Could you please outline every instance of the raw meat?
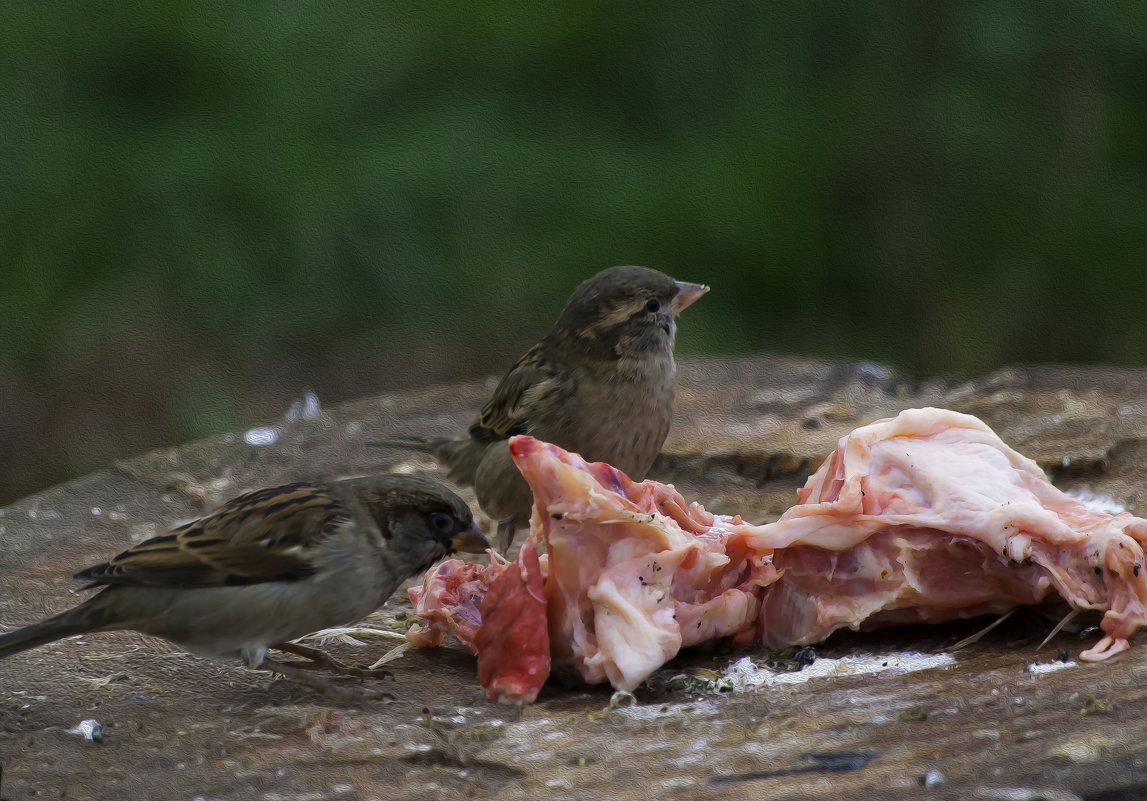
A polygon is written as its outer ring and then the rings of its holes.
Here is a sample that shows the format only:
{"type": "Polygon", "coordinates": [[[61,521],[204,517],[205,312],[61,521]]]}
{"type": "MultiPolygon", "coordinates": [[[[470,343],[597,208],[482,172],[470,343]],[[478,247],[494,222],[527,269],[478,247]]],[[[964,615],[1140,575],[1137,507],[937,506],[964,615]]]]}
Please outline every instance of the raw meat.
{"type": "MultiPolygon", "coordinates": [[[[757,639],[771,647],[818,642],[840,627],[857,629],[973,616],[1040,602],[1054,591],[1073,607],[1103,611],[1104,639],[1080,656],[1097,662],[1128,648],[1127,638],[1147,620],[1147,577],[1142,569],[1147,520],[1092,511],[1048,483],[1039,467],[1004,444],[985,424],[973,417],[940,409],[917,409],[852,431],[798,493],[799,502],[773,524],[752,527],[737,517],[715,516],[654,481],[635,483],[609,465],[587,463],[578,456],[525,436],[511,438],[511,452],[536,496],[528,554],[544,542],[546,552],[535,569],[518,557],[509,596],[536,598],[538,579],[543,580],[550,652],[555,665],[572,665],[587,682],[609,681],[618,689],[633,689],[684,646],[723,636],[742,644],[757,639]]],[[[508,690],[483,681],[491,695],[511,700],[530,700],[544,681],[537,662],[541,633],[531,642],[528,628],[495,623],[492,604],[484,609],[489,627],[478,612],[484,589],[502,573],[452,560],[430,573],[415,605],[431,617],[430,631],[452,630],[471,648],[487,654],[483,675],[506,677],[508,690]]]]}
{"type": "Polygon", "coordinates": [[[1147,576],[1142,575],[1147,521],[1125,513],[1113,516],[1091,510],[1051,485],[1037,465],[1005,445],[991,429],[975,417],[946,410],[915,409],[852,431],[798,493],[799,501],[775,523],[758,528],[752,545],[762,550],[774,549],[774,563],[785,576],[765,591],[759,623],[763,643],[774,646],[817,642],[839,627],[858,628],[905,622],[934,622],[1005,610],[1015,605],[1040,602],[1052,589],[1075,608],[1106,611],[1101,625],[1107,636],[1080,657],[1095,662],[1128,648],[1127,637],[1147,621],[1147,576]]]}
{"type": "Polygon", "coordinates": [[[546,603],[539,560],[534,543],[528,540],[522,547],[518,558],[494,580],[482,601],[480,610],[482,622],[474,641],[477,650],[479,679],[486,692],[486,700],[520,704],[533,702],[550,672],[550,642],[547,630],[546,603]]]}
{"type": "Polygon", "coordinates": [[[493,560],[489,567],[476,563],[451,558],[430,569],[424,578],[422,585],[411,587],[408,593],[416,614],[425,620],[426,624],[416,623],[408,630],[406,637],[411,643],[423,647],[437,647],[446,633],[451,633],[472,653],[477,653],[475,639],[482,621],[480,606],[488,588],[502,572],[505,564],[493,560]]]}
{"type": "Polygon", "coordinates": [[[637,483],[605,463],[587,463],[579,456],[526,436],[511,437],[510,451],[534,491],[535,506],[531,524],[531,540],[544,540],[548,566],[545,589],[548,610],[551,653],[556,665],[572,665],[588,683],[608,680],[617,689],[632,690],[684,646],[752,630],[758,617],[760,589],[778,578],[767,553],[753,551],[748,542],[755,529],[736,518],[715,517],[698,504],[687,504],[674,488],[651,481],[637,483]]]}
{"type": "Polygon", "coordinates": [[[417,613],[429,619],[429,627],[415,626],[406,636],[417,645],[435,646],[448,630],[479,656],[480,677],[489,697],[518,703],[532,701],[547,676],[539,670],[537,642],[524,639],[523,633],[536,630],[513,614],[501,614],[500,602],[485,602],[503,582],[512,605],[522,603],[533,614],[539,606],[526,602],[544,588],[550,654],[555,664],[572,666],[590,684],[608,680],[618,689],[633,689],[682,647],[728,635],[751,641],[758,615],[760,589],[778,578],[767,555],[752,554],[744,541],[755,529],[736,518],[714,517],[697,504],[688,504],[672,487],[649,481],[637,483],[605,463],[587,463],[579,456],[528,437],[514,437],[510,448],[524,474],[535,483],[535,509],[529,538],[516,561],[487,573],[483,567],[451,559],[428,572],[422,586],[409,590],[417,613]],[[531,568],[537,543],[545,542],[546,554],[531,568]]]}

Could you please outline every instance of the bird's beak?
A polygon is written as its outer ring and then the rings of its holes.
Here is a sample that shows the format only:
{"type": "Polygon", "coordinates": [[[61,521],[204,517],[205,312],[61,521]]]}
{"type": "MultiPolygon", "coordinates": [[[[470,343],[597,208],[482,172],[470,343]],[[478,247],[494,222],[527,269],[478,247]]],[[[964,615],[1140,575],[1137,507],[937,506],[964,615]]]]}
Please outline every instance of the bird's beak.
{"type": "Polygon", "coordinates": [[[457,551],[466,553],[479,554],[484,553],[490,546],[489,542],[481,531],[475,525],[470,528],[460,532],[451,539],[450,546],[451,551],[457,551]]]}
{"type": "Polygon", "coordinates": [[[708,286],[700,284],[681,282],[674,282],[677,289],[677,294],[671,302],[671,307],[674,314],[678,314],[693,303],[709,290],[708,286]]]}

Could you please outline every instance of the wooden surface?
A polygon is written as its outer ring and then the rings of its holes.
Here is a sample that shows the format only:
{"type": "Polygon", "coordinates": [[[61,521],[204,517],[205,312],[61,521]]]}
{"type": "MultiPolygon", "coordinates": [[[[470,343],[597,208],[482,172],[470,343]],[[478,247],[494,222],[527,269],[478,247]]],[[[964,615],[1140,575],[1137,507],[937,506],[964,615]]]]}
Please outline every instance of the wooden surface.
{"type": "MultiPolygon", "coordinates": [[[[899,660],[933,659],[990,620],[834,637],[816,649],[816,660],[799,672],[796,654],[713,649],[684,653],[630,698],[612,698],[608,688],[550,683],[535,706],[522,710],[482,703],[472,658],[455,647],[407,652],[393,661],[395,702],[342,706],[265,674],[182,654],[174,646],[134,634],[104,634],[59,643],[0,662],[0,799],[32,798],[322,799],[565,798],[765,799],[936,798],[1129,800],[1147,798],[1147,637],[1135,637],[1132,650],[1103,665],[1073,663],[1095,632],[1064,632],[1037,654],[1036,649],[1055,621],[1023,610],[977,643],[952,653],[948,666],[898,671],[899,660]],[[720,690],[731,665],[745,657],[789,677],[769,688],[720,690]],[[66,731],[89,717],[102,722],[103,744],[66,731]],[[1067,668],[1033,673],[1067,655],[1067,668]],[[851,658],[874,669],[858,674],[851,658]]],[[[939,405],[979,415],[1015,448],[1039,461],[1062,488],[1096,494],[1147,515],[1147,371],[1053,368],[1007,370],[976,380],[909,381],[882,367],[761,357],[683,364],[676,424],[654,474],[717,512],[739,512],[756,523],[773,519],[795,501],[795,490],[844,432],[910,406],[939,405]]],[[[240,433],[136,458],[0,509],[0,628],[13,628],[75,604],[70,574],[250,488],[289,480],[330,477],[395,468],[438,474],[431,463],[365,444],[385,434],[461,432],[492,386],[486,381],[368,399],[325,411],[313,419],[284,423],[274,446],[249,446],[240,433]]],[[[336,645],[341,656],[368,663],[395,646],[396,640],[365,636],[366,646],[336,645]]],[[[408,624],[409,605],[401,593],[367,622],[400,631],[408,624]]]]}

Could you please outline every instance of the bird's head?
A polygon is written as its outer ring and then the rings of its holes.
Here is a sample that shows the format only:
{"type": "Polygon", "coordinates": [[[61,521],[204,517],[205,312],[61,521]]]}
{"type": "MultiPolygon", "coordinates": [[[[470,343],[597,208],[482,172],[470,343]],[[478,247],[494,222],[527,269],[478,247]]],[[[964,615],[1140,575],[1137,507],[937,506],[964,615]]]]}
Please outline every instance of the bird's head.
{"type": "Polygon", "coordinates": [[[475,524],[469,507],[460,496],[436,482],[415,476],[391,474],[355,481],[352,491],[362,510],[376,523],[389,551],[399,556],[411,574],[424,570],[439,559],[453,552],[481,553],[491,546],[475,524]]]}
{"type": "Polygon", "coordinates": [[[551,333],[550,338],[593,356],[615,359],[671,350],[675,340],[675,316],[709,290],[708,286],[676,281],[655,270],[633,266],[623,266],[604,270],[581,284],[569,299],[551,333]]]}

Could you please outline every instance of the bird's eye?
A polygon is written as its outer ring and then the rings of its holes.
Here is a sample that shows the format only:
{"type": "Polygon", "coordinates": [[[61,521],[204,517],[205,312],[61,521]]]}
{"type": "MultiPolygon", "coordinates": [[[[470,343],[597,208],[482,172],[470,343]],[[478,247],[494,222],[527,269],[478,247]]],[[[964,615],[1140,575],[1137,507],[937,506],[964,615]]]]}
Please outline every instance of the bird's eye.
{"type": "Polygon", "coordinates": [[[645,304],[645,310],[651,313],[655,313],[659,311],[661,307],[660,301],[654,297],[650,297],[645,304]]]}
{"type": "Polygon", "coordinates": [[[444,513],[434,513],[429,518],[429,522],[433,529],[442,534],[452,534],[456,528],[455,518],[448,514],[444,513]]]}

